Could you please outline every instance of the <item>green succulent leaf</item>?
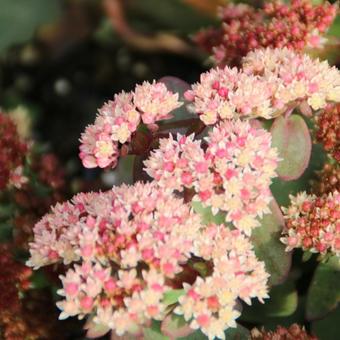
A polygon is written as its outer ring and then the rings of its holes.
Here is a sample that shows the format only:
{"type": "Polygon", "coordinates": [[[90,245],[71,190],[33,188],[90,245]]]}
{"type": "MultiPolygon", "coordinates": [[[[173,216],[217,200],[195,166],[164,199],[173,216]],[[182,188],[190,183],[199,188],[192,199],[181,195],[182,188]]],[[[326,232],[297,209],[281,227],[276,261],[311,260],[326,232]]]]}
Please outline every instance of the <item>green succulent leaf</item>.
{"type": "Polygon", "coordinates": [[[326,154],[321,145],[319,144],[313,144],[312,148],[312,152],[311,159],[309,165],[307,169],[304,173],[299,179],[290,181],[285,181],[279,178],[274,178],[273,182],[271,186],[271,190],[275,198],[280,206],[288,206],[290,203],[289,195],[295,195],[299,192],[304,191],[309,191],[310,189],[311,181],[316,179],[316,171],[320,171],[326,159],[326,154]]]}
{"type": "Polygon", "coordinates": [[[280,178],[287,181],[293,180],[298,178],[303,174],[307,167],[310,159],[312,146],[310,133],[306,123],[302,117],[294,114],[288,117],[281,116],[276,119],[271,127],[272,139],[272,146],[278,148],[279,155],[282,159],[278,165],[277,172],[280,178]]]}
{"type": "Polygon", "coordinates": [[[200,202],[196,201],[192,201],[192,206],[195,212],[201,215],[203,223],[207,224],[212,223],[221,224],[225,223],[225,216],[223,213],[219,213],[215,215],[212,214],[211,208],[207,207],[203,207],[203,206],[200,202]]]}
{"type": "Polygon", "coordinates": [[[270,290],[269,295],[271,297],[262,304],[256,300],[251,306],[247,306],[243,309],[241,318],[245,321],[255,322],[259,322],[261,323],[268,318],[285,317],[292,315],[295,312],[298,305],[298,295],[294,285],[292,281],[288,281],[283,284],[274,287],[270,290]]]}
{"type": "Polygon", "coordinates": [[[321,318],[336,308],[340,300],[340,261],[337,256],[333,256],[325,263],[319,263],[315,272],[308,291],[307,299],[306,314],[308,319],[313,320],[321,318]]]}
{"type": "Polygon", "coordinates": [[[265,262],[265,266],[267,271],[270,275],[269,281],[270,285],[276,285],[284,281],[289,271],[291,264],[291,254],[285,251],[285,247],[280,240],[281,232],[284,225],[284,220],[280,209],[275,200],[271,200],[270,207],[271,213],[264,215],[262,219],[260,219],[261,226],[254,229],[252,233],[251,239],[254,246],[255,253],[260,260],[265,262]]]}
{"type": "Polygon", "coordinates": [[[333,311],[324,318],[320,320],[314,321],[312,324],[312,333],[316,335],[317,336],[319,340],[337,340],[339,339],[339,335],[340,313],[340,306],[338,306],[336,310],[333,311]]]}
{"type": "Polygon", "coordinates": [[[248,340],[250,336],[250,333],[248,329],[244,327],[239,324],[238,323],[236,328],[230,328],[225,332],[225,336],[226,340],[248,340]]]}
{"type": "Polygon", "coordinates": [[[170,305],[174,304],[178,302],[179,297],[183,295],[185,291],[183,290],[185,289],[175,289],[165,292],[163,301],[161,302],[166,305],[170,305]]]}

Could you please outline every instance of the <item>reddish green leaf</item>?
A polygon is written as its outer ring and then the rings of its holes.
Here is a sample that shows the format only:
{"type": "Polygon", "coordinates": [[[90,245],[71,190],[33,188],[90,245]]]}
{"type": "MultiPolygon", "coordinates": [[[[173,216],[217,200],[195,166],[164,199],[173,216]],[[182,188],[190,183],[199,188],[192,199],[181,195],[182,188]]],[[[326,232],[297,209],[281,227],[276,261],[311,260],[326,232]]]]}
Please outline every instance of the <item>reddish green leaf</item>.
{"type": "Polygon", "coordinates": [[[277,171],[280,178],[287,181],[293,180],[298,178],[303,174],[309,163],[311,152],[312,143],[311,142],[311,137],[307,126],[303,118],[298,115],[292,115],[288,117],[280,116],[274,122],[271,129],[272,137],[272,145],[278,149],[279,155],[282,159],[279,164],[277,171]]]}

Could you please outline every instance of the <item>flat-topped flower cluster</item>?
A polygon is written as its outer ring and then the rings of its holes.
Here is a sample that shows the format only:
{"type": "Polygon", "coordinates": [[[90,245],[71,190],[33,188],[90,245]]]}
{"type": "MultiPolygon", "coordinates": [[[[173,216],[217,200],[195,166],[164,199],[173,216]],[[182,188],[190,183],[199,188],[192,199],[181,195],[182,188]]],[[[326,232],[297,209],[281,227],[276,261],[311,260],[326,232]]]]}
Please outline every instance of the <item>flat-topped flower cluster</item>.
{"type": "Polygon", "coordinates": [[[288,208],[284,209],[285,214],[286,226],[281,241],[287,245],[287,251],[298,248],[325,255],[327,253],[334,254],[340,256],[340,194],[337,190],[328,194],[325,194],[320,197],[313,195],[308,195],[304,192],[300,193],[295,197],[291,195],[291,204],[288,208]]]}
{"type": "Polygon", "coordinates": [[[221,26],[217,28],[211,28],[200,31],[195,37],[195,41],[210,54],[212,54],[215,62],[219,65],[238,65],[241,59],[249,52],[255,49],[270,47],[273,48],[282,48],[286,47],[293,50],[300,51],[311,48],[319,48],[323,46],[327,40],[324,36],[330,26],[336,17],[337,5],[332,5],[326,1],[319,4],[315,4],[310,0],[291,0],[291,2],[274,0],[264,2],[263,8],[255,9],[257,8],[244,4],[236,4],[228,3],[226,6],[219,8],[218,15],[222,22],[221,26]]]}
{"type": "MultiPolygon", "coordinates": [[[[61,318],[77,315],[81,318],[87,316],[95,324],[122,335],[127,332],[137,334],[153,320],[164,320],[172,313],[181,314],[192,329],[200,329],[209,339],[224,338],[226,329],[236,326],[235,319],[240,315],[239,300],[249,303],[256,297],[262,302],[267,296],[268,274],[262,261],[256,258],[250,239],[253,229],[260,225],[259,218],[270,211],[269,206],[272,196],[269,188],[280,160],[277,149],[272,146],[271,134],[263,128],[257,117],[270,119],[284,113],[287,117],[297,107],[305,115],[324,108],[330,103],[340,102],[340,72],[327,64],[285,48],[260,50],[249,53],[243,60],[241,68],[216,68],[202,75],[199,83],[193,85],[185,94],[188,106],[198,117],[193,121],[204,127],[211,124],[206,138],[199,140],[195,134],[170,134],[164,138],[164,130],[159,133],[158,122],[172,117],[173,111],[182,105],[178,95],[169,91],[164,83],[144,83],[129,93],[122,92],[102,107],[93,125],[87,127],[81,138],[80,157],[85,167],[116,167],[119,155],[132,154],[137,135],[147,129],[152,141],[139,161],[144,158],[145,172],[154,180],[150,183],[137,182],[132,186],[115,187],[107,192],[79,194],[70,201],[58,205],[35,226],[28,264],[35,268],[60,262],[70,267],[61,278],[64,287],[58,292],[65,298],[57,304],[62,311],[61,318]],[[214,214],[224,218],[225,224],[203,223],[202,216],[191,209],[197,202],[214,214]],[[178,299],[169,303],[167,298],[175,289],[183,291],[178,299]]],[[[303,245],[307,249],[338,252],[336,224],[318,226],[318,233],[308,246],[304,233],[313,228],[301,207],[299,197],[287,214],[287,238],[283,239],[290,249],[303,245]],[[327,234],[332,234],[331,245],[320,241],[327,234]],[[302,219],[306,227],[300,228],[302,219]]],[[[338,193],[322,200],[333,218],[338,215],[338,193]]],[[[313,216],[323,217],[325,213],[313,199],[304,197],[310,204],[313,216]]]]}
{"type": "Polygon", "coordinates": [[[117,161],[119,156],[119,145],[130,142],[132,134],[136,131],[140,123],[144,123],[151,129],[156,127],[155,123],[160,120],[166,119],[171,117],[170,112],[182,105],[178,100],[178,95],[167,90],[166,86],[162,83],[151,83],[145,82],[141,85],[137,85],[134,92],[122,93],[114,95],[114,100],[106,103],[99,109],[99,113],[94,123],[88,126],[81,137],[80,156],[85,167],[90,168],[99,167],[104,168],[110,166],[113,168],[117,165],[117,161]]]}
{"type": "MultiPolygon", "coordinates": [[[[191,89],[185,92],[185,97],[190,103],[188,108],[193,112],[198,115],[205,125],[212,125],[221,120],[226,120],[244,118],[259,118],[271,119],[290,109],[301,106],[305,107],[303,112],[311,112],[326,108],[327,104],[340,102],[340,72],[334,67],[330,67],[326,61],[321,61],[288,49],[269,49],[252,51],[244,58],[240,69],[226,67],[213,69],[201,75],[200,82],[193,84],[191,89]]],[[[184,104],[178,101],[178,95],[169,91],[163,83],[144,83],[136,87],[134,92],[127,93],[123,92],[115,96],[114,100],[107,103],[100,109],[94,124],[87,127],[81,138],[80,155],[84,166],[88,168],[99,167],[103,168],[116,166],[121,146],[129,143],[141,123],[145,124],[152,130],[157,130],[157,122],[172,117],[170,112],[184,104]]]]}
{"type": "Polygon", "coordinates": [[[236,121],[226,121],[213,128],[206,139],[207,147],[203,148],[201,141],[194,139],[194,134],[189,137],[178,135],[176,141],[171,137],[167,139],[161,139],[159,148],[152,153],[149,159],[145,161],[146,171],[164,190],[175,191],[182,191],[186,188],[195,190],[195,195],[192,200],[201,202],[206,207],[211,207],[214,215],[220,212],[226,213],[226,222],[232,222],[234,226],[249,236],[253,228],[259,225],[257,217],[269,212],[268,205],[272,197],[269,188],[272,178],[276,176],[275,170],[278,164],[279,159],[276,149],[271,147],[271,134],[264,129],[251,127],[250,122],[236,121]]]}
{"type": "Polygon", "coordinates": [[[129,332],[138,333],[141,327],[148,325],[151,319],[162,320],[166,315],[165,294],[183,283],[184,291],[176,312],[184,315],[187,320],[192,320],[191,325],[193,329],[200,328],[211,340],[216,336],[221,336],[226,328],[235,326],[235,320],[240,314],[237,308],[237,299],[241,299],[250,304],[253,297],[257,297],[261,300],[267,297],[267,285],[268,275],[265,270],[264,263],[257,260],[250,241],[237,230],[231,231],[224,225],[203,225],[199,215],[194,213],[190,206],[153,183],[145,184],[139,182],[132,186],[117,187],[108,192],[81,194],[74,197],[72,201],[57,205],[50,214],[46,215],[35,227],[35,239],[31,246],[31,257],[28,264],[36,268],[52,263],[60,262],[73,265],[61,279],[64,287],[58,293],[66,298],[57,304],[62,311],[61,318],[77,315],[81,318],[85,316],[93,317],[94,322],[112,329],[119,335],[129,332]],[[206,278],[199,277],[197,273],[192,275],[193,284],[180,281],[178,274],[186,273],[191,261],[196,261],[200,257],[211,272],[206,278]]]}
{"type": "Polygon", "coordinates": [[[200,119],[207,125],[215,124],[219,120],[243,118],[254,118],[259,117],[267,119],[273,118],[281,114],[289,108],[294,108],[306,103],[310,111],[326,108],[327,104],[340,102],[340,74],[337,68],[329,66],[327,62],[312,58],[306,55],[300,54],[286,48],[282,49],[267,49],[251,51],[244,59],[240,69],[226,67],[213,69],[201,75],[200,82],[193,85],[191,90],[185,92],[186,99],[192,102],[191,110],[200,115],[200,119]]]}

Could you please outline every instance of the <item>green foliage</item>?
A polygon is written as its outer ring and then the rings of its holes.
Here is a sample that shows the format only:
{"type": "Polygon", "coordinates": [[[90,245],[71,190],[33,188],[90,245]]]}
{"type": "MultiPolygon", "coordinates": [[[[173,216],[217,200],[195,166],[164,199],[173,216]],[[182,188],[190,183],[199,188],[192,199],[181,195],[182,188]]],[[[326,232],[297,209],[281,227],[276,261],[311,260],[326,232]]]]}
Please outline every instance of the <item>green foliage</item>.
{"type": "Polygon", "coordinates": [[[219,213],[215,215],[212,214],[211,208],[207,207],[203,207],[201,203],[197,201],[193,201],[191,204],[195,212],[201,214],[203,223],[207,224],[212,223],[221,224],[225,223],[225,216],[223,213],[219,213]]]}
{"type": "Polygon", "coordinates": [[[0,53],[10,46],[16,44],[24,42],[32,37],[36,30],[40,25],[54,20],[58,16],[61,0],[0,0],[0,29],[1,33],[0,40],[0,53]]]}
{"type": "Polygon", "coordinates": [[[283,284],[276,286],[271,289],[269,293],[270,298],[263,304],[257,301],[254,301],[251,306],[246,306],[242,312],[241,319],[245,321],[256,322],[262,323],[268,318],[284,317],[292,315],[295,311],[297,307],[298,303],[298,295],[293,282],[292,281],[288,281],[283,284]]]}
{"type": "Polygon", "coordinates": [[[320,318],[336,308],[340,299],[340,262],[338,256],[333,256],[325,263],[320,263],[316,270],[308,291],[306,311],[307,318],[312,320],[320,318]]]}
{"type": "Polygon", "coordinates": [[[281,116],[276,119],[273,124],[271,130],[273,140],[272,141],[272,145],[278,149],[281,160],[277,169],[277,172],[280,178],[287,181],[297,179],[303,174],[309,163],[311,152],[311,137],[307,126],[303,118],[298,115],[292,115],[288,117],[281,116]]]}
{"type": "Polygon", "coordinates": [[[316,321],[312,323],[312,332],[317,336],[319,340],[337,340],[339,339],[339,335],[340,313],[340,305],[337,309],[329,314],[324,318],[320,320],[316,321]]]}
{"type": "Polygon", "coordinates": [[[281,231],[284,223],[282,214],[276,202],[273,200],[270,205],[271,213],[264,215],[262,219],[260,220],[261,226],[253,230],[251,238],[257,256],[260,260],[265,262],[266,271],[270,274],[269,285],[276,285],[283,281],[287,275],[289,271],[291,263],[291,254],[286,252],[285,251],[285,247],[280,240],[281,231]]]}
{"type": "Polygon", "coordinates": [[[335,36],[339,38],[340,36],[340,16],[338,15],[335,20],[333,24],[330,28],[328,32],[329,35],[331,35],[335,36]]]}
{"type": "Polygon", "coordinates": [[[184,289],[175,289],[165,292],[163,301],[161,302],[166,305],[170,305],[174,304],[178,301],[179,297],[183,295],[184,293],[184,289]]]}

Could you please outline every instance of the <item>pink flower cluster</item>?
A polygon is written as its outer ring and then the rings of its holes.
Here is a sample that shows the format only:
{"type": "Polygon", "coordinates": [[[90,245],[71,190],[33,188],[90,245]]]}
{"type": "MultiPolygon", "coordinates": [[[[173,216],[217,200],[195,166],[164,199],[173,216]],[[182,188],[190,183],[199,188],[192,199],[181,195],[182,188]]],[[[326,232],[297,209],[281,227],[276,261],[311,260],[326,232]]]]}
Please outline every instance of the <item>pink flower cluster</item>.
{"type": "Polygon", "coordinates": [[[214,57],[216,63],[220,65],[238,65],[242,57],[254,49],[270,47],[275,48],[281,48],[286,47],[293,50],[301,51],[307,48],[317,48],[322,47],[326,39],[322,37],[326,32],[332,23],[336,15],[337,9],[337,5],[331,5],[328,1],[318,5],[314,5],[311,0],[291,0],[289,4],[279,1],[269,1],[265,3],[263,8],[257,9],[251,6],[243,4],[228,4],[220,9],[218,14],[222,21],[221,27],[204,30],[200,32],[196,35],[195,40],[199,45],[214,57]]]}
{"type": "Polygon", "coordinates": [[[212,213],[216,214],[220,211],[226,213],[226,221],[234,223],[235,227],[250,235],[253,228],[259,225],[257,218],[268,211],[268,205],[271,199],[269,187],[272,178],[276,176],[275,171],[279,160],[276,149],[271,147],[271,134],[263,129],[252,127],[248,122],[244,122],[239,121],[226,121],[213,128],[206,140],[208,144],[206,151],[201,145],[201,141],[194,141],[194,135],[187,137],[179,135],[175,141],[171,135],[169,139],[160,139],[160,148],[152,152],[150,158],[144,162],[146,172],[165,190],[176,191],[182,191],[186,188],[193,188],[196,194],[192,200],[202,202],[203,206],[212,208],[212,213]]]}
{"type": "Polygon", "coordinates": [[[264,263],[259,261],[256,257],[249,240],[237,230],[231,230],[223,226],[209,225],[199,236],[195,244],[195,255],[213,263],[212,275],[204,278],[198,277],[193,285],[184,284],[185,294],[179,298],[179,303],[174,312],[183,316],[193,329],[199,329],[212,340],[216,338],[225,339],[224,330],[230,327],[236,327],[235,319],[241,314],[237,304],[237,298],[241,299],[251,305],[251,298],[256,297],[263,303],[263,299],[268,297],[267,281],[269,276],[265,270],[264,263]]]}
{"type": "Polygon", "coordinates": [[[81,261],[82,265],[76,265],[66,273],[66,277],[61,277],[64,289],[59,292],[66,297],[58,304],[62,311],[61,318],[76,315],[82,317],[87,314],[94,314],[98,324],[104,324],[119,334],[135,330],[149,319],[163,319],[165,306],[160,303],[169,287],[165,282],[183,270],[182,264],[187,262],[193,247],[194,239],[202,226],[199,215],[194,214],[182,200],[165,193],[153,184],[137,183],[134,187],[123,186],[115,188],[110,192],[82,194],[75,196],[72,201],[57,205],[51,214],[46,215],[34,228],[35,240],[30,245],[31,257],[28,264],[36,268],[56,262],[62,261],[66,264],[76,261],[81,261]]]}
{"type": "Polygon", "coordinates": [[[286,222],[281,241],[288,246],[285,250],[290,251],[295,248],[301,248],[316,253],[326,254],[328,252],[340,256],[340,194],[337,190],[333,192],[319,197],[312,195],[308,195],[304,192],[300,193],[295,197],[291,196],[291,205],[287,208],[283,208],[286,222]]]}
{"type": "Polygon", "coordinates": [[[99,109],[99,114],[96,119],[94,124],[88,126],[81,137],[80,156],[84,166],[88,168],[93,168],[98,166],[104,168],[110,166],[115,168],[119,155],[119,145],[128,143],[142,121],[151,129],[158,127],[154,124],[160,120],[171,118],[170,112],[182,105],[178,100],[178,95],[168,91],[165,85],[154,81],[152,84],[145,82],[141,85],[137,85],[134,92],[116,94],[113,101],[106,102],[103,107],[99,109]]]}
{"type": "Polygon", "coordinates": [[[239,70],[227,67],[213,69],[201,75],[200,81],[192,86],[185,94],[186,99],[192,102],[188,108],[200,115],[200,119],[207,125],[211,125],[220,120],[243,117],[254,118],[259,117],[270,119],[282,113],[288,108],[293,108],[303,103],[308,105],[309,109],[317,110],[326,107],[328,102],[340,102],[340,72],[334,67],[330,67],[326,61],[315,60],[305,55],[298,54],[286,48],[282,49],[269,49],[252,51],[243,59],[242,68],[239,70]]]}
{"type": "Polygon", "coordinates": [[[243,69],[246,74],[260,74],[268,83],[274,79],[273,84],[276,83],[273,94],[275,98],[276,107],[280,108],[293,102],[300,101],[307,101],[308,105],[314,110],[318,110],[326,107],[327,102],[340,102],[340,71],[335,67],[330,67],[327,61],[321,61],[318,59],[313,59],[307,55],[296,53],[286,48],[284,49],[273,49],[259,50],[249,53],[243,60],[243,69]]]}
{"type": "Polygon", "coordinates": [[[184,296],[180,300],[176,311],[184,314],[193,329],[199,328],[210,337],[219,335],[229,327],[235,327],[235,319],[240,315],[235,301],[239,298],[249,303],[251,298],[257,297],[261,300],[267,297],[267,285],[268,275],[264,269],[264,263],[257,260],[249,240],[236,230],[231,231],[223,225],[219,226],[214,225],[204,226],[199,215],[180,199],[165,191],[154,183],[137,183],[133,186],[114,187],[110,192],[81,194],[74,197],[72,201],[57,205],[50,214],[46,215],[34,228],[35,239],[30,245],[31,256],[28,264],[36,268],[53,263],[62,261],[66,264],[77,262],[61,278],[64,287],[57,292],[65,298],[57,304],[62,311],[60,318],[78,315],[79,319],[88,316],[97,325],[114,330],[119,336],[127,332],[137,334],[143,326],[147,326],[151,320],[163,320],[167,313],[166,294],[180,285],[185,288],[184,296]],[[193,261],[202,260],[207,267],[213,266],[211,276],[201,279],[193,269],[188,272],[193,276],[190,282],[196,282],[191,286],[180,278],[190,264],[189,259],[193,261]],[[215,323],[220,328],[214,328],[215,323]]]}
{"type": "Polygon", "coordinates": [[[70,201],[55,206],[51,214],[46,214],[34,228],[35,240],[30,245],[31,258],[29,264],[36,268],[63,260],[65,265],[78,260],[87,261],[98,261],[102,263],[113,261],[118,265],[125,268],[136,267],[139,261],[144,261],[150,266],[156,267],[168,277],[172,277],[181,270],[180,263],[185,260],[192,243],[193,237],[200,227],[200,218],[192,213],[182,200],[171,196],[156,188],[155,184],[146,184],[138,183],[131,187],[124,185],[103,193],[82,193],[77,195],[70,201]]]}

